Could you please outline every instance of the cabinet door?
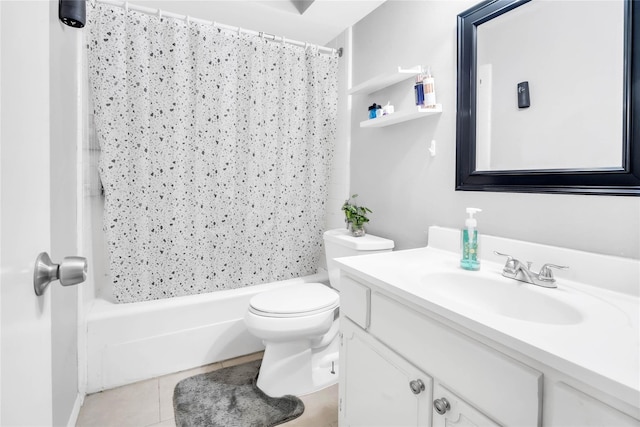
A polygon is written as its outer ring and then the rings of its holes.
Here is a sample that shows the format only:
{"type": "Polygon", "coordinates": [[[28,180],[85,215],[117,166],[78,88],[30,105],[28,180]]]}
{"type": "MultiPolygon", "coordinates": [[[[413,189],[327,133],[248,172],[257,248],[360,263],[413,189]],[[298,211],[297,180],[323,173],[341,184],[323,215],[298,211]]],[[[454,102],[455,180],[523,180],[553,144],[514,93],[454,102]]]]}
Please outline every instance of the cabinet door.
{"type": "Polygon", "coordinates": [[[545,401],[545,411],[547,419],[545,425],[551,427],[597,427],[604,426],[627,427],[640,427],[640,421],[625,414],[563,383],[555,383],[548,388],[549,399],[545,401]]]}
{"type": "Polygon", "coordinates": [[[370,336],[343,316],[341,320],[342,338],[340,380],[340,426],[364,427],[385,426],[430,426],[432,379],[370,336]]]}
{"type": "Polygon", "coordinates": [[[436,382],[434,385],[433,397],[434,395],[433,410],[433,427],[468,427],[491,426],[500,426],[498,424],[464,401],[440,384],[436,382]]]}

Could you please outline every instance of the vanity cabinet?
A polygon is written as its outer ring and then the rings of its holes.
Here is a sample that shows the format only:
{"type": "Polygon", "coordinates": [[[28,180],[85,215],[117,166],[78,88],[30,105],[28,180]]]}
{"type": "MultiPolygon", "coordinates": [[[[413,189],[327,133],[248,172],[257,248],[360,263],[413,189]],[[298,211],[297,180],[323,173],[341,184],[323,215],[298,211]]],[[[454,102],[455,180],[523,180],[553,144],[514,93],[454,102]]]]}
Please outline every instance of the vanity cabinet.
{"type": "Polygon", "coordinates": [[[341,277],[341,327],[340,416],[342,426],[443,426],[447,425],[476,426],[513,425],[523,427],[540,425],[541,373],[483,345],[435,321],[394,299],[373,290],[366,284],[345,275],[341,277]],[[410,383],[419,380],[424,384],[424,390],[414,395],[410,383]]]}
{"type": "Polygon", "coordinates": [[[342,342],[340,381],[340,425],[375,425],[390,405],[399,408],[407,417],[393,416],[394,422],[385,423],[395,427],[407,425],[441,426],[586,427],[640,427],[640,347],[638,323],[640,308],[637,286],[640,281],[640,261],[606,256],[484,235],[483,246],[487,252],[528,253],[536,263],[563,260],[562,264],[570,265],[574,280],[562,278],[557,289],[543,288],[502,277],[504,263],[486,260],[480,272],[468,272],[459,268],[459,231],[430,226],[428,247],[334,260],[340,268],[340,307],[342,342]],[[426,389],[407,407],[384,394],[400,397],[399,390],[408,395],[407,383],[420,378],[426,389]],[[370,412],[373,417],[361,422],[356,419],[353,411],[370,412]],[[421,405],[429,412],[426,416],[421,405]]]}

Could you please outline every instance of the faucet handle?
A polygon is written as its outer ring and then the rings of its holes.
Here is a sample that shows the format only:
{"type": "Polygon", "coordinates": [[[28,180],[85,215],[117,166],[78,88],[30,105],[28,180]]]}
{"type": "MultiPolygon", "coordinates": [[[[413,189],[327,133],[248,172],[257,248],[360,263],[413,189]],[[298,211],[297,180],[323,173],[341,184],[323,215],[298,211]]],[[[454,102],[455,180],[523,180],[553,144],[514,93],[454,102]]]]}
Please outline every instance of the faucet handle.
{"type": "Polygon", "coordinates": [[[506,262],[503,271],[513,274],[515,274],[515,259],[510,255],[498,252],[499,251],[494,251],[494,254],[507,257],[507,261],[506,262]]]}
{"type": "Polygon", "coordinates": [[[554,264],[548,263],[543,265],[538,275],[539,280],[552,283],[556,281],[555,280],[551,268],[554,268],[564,270],[570,268],[567,266],[562,266],[554,264]]]}

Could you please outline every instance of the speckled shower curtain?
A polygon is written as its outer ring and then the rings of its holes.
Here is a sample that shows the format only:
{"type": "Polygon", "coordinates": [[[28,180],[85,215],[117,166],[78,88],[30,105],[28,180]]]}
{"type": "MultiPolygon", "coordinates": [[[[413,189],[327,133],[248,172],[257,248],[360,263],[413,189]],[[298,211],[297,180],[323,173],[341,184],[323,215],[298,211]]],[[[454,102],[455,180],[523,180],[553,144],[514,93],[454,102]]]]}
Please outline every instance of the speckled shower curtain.
{"type": "Polygon", "coordinates": [[[105,194],[105,227],[115,298],[120,302],[134,302],[228,289],[297,277],[315,272],[321,252],[329,171],[334,146],[337,105],[337,59],[313,49],[272,42],[249,35],[232,33],[203,24],[153,16],[98,3],[89,16],[88,53],[89,75],[96,131],[101,148],[100,172],[105,194]]]}

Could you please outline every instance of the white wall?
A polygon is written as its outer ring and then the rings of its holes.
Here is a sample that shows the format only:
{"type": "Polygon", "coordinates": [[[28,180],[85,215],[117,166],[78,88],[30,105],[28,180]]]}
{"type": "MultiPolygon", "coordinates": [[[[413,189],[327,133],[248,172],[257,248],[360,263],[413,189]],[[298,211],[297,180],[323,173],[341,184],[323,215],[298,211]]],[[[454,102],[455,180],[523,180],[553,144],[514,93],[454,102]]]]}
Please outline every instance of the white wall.
{"type": "MultiPolygon", "coordinates": [[[[50,2],[49,7],[50,30],[49,35],[50,57],[50,82],[51,184],[51,259],[58,264],[64,257],[78,255],[77,237],[76,180],[77,149],[80,125],[78,121],[80,108],[78,88],[78,61],[80,50],[81,30],[66,26],[58,20],[58,2],[50,2]]],[[[48,290],[51,294],[52,304],[52,323],[53,409],[53,425],[68,425],[70,418],[74,422],[79,409],[78,382],[78,286],[63,287],[57,282],[53,282],[48,290]]]]}
{"type": "Polygon", "coordinates": [[[345,227],[344,214],[341,210],[343,203],[349,196],[349,158],[351,146],[350,117],[351,99],[347,94],[350,85],[352,52],[351,45],[351,30],[347,29],[326,46],[334,48],[343,48],[343,55],[339,60],[338,77],[339,81],[338,88],[338,116],[335,148],[327,206],[326,229],[331,229],[345,227]]]}
{"type": "Polygon", "coordinates": [[[460,227],[465,219],[465,207],[471,206],[484,209],[478,216],[480,232],[489,234],[594,252],[640,259],[640,197],[526,194],[455,191],[456,55],[456,15],[476,4],[477,0],[417,1],[391,1],[384,4],[353,27],[353,83],[357,84],[373,76],[393,70],[398,66],[430,65],[435,78],[438,102],[443,104],[443,114],[379,129],[360,129],[359,122],[366,119],[366,106],[374,102],[381,103],[391,100],[398,110],[411,107],[413,103],[412,81],[408,80],[372,95],[353,97],[351,152],[351,191],[360,194],[360,202],[374,210],[367,230],[371,233],[394,239],[398,249],[422,246],[426,243],[426,231],[429,225],[460,227]],[[427,150],[431,139],[437,140],[437,156],[431,159],[427,150]]]}

